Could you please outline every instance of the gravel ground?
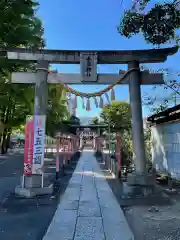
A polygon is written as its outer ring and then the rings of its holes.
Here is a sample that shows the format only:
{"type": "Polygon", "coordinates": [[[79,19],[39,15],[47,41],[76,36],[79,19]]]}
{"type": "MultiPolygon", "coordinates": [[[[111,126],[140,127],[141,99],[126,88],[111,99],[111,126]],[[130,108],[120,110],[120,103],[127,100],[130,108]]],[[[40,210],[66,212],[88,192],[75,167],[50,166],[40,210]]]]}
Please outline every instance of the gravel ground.
{"type": "Polygon", "coordinates": [[[125,215],[130,226],[135,235],[135,240],[171,240],[178,240],[180,239],[180,196],[178,196],[179,199],[174,201],[174,203],[170,206],[157,206],[153,207],[147,206],[133,206],[125,209],[125,215]]]}
{"type": "MultiPolygon", "coordinates": [[[[180,192],[179,194],[171,196],[172,200],[172,204],[166,205],[160,206],[162,205],[154,206],[148,205],[144,206],[143,204],[124,208],[124,212],[127,220],[134,234],[136,240],[180,240],[180,192]]],[[[104,165],[100,162],[101,169],[102,169],[107,180],[120,205],[120,197],[121,191],[119,181],[112,176],[109,171],[105,170],[104,165]]]]}

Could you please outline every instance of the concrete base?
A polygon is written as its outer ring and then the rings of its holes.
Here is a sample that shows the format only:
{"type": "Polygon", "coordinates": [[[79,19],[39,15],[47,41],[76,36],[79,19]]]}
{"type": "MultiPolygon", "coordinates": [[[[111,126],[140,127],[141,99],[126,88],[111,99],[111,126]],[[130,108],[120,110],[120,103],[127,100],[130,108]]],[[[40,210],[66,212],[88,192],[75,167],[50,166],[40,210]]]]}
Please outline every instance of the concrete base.
{"type": "Polygon", "coordinates": [[[155,186],[154,185],[152,186],[143,186],[135,185],[137,186],[131,185],[126,184],[128,183],[121,183],[123,184],[122,193],[123,196],[127,196],[131,198],[142,197],[146,197],[152,194],[153,194],[155,186]]]}
{"type": "Polygon", "coordinates": [[[177,190],[172,188],[173,189],[165,189],[164,192],[169,195],[174,195],[178,194],[178,191],[177,190]]]}
{"type": "Polygon", "coordinates": [[[128,192],[127,194],[128,196],[133,198],[139,196],[144,197],[142,196],[146,197],[154,193],[154,191],[156,184],[156,180],[154,175],[149,173],[144,174],[136,173],[138,172],[134,172],[130,174],[128,174],[127,179],[127,183],[125,188],[128,192]]]}
{"type": "Polygon", "coordinates": [[[130,174],[128,174],[127,179],[127,184],[130,186],[138,186],[147,187],[154,186],[156,184],[156,180],[154,175],[149,173],[142,174],[140,173],[134,172],[130,174]]]}
{"type": "Polygon", "coordinates": [[[23,197],[30,198],[41,195],[51,195],[53,192],[53,184],[49,185],[48,187],[40,188],[22,188],[21,186],[17,186],[15,189],[15,194],[23,197]]]}
{"type": "MultiPolygon", "coordinates": [[[[41,188],[42,180],[42,175],[25,175],[24,178],[24,188],[30,189],[31,188],[41,188]]],[[[23,178],[21,180],[23,183],[23,178]]]]}
{"type": "Polygon", "coordinates": [[[121,187],[121,191],[119,200],[122,207],[123,206],[124,207],[138,205],[151,205],[149,206],[156,205],[167,205],[171,204],[171,198],[167,195],[160,189],[158,187],[154,187],[153,192],[152,189],[139,186],[130,186],[126,184],[128,183],[123,183],[121,187]]]}

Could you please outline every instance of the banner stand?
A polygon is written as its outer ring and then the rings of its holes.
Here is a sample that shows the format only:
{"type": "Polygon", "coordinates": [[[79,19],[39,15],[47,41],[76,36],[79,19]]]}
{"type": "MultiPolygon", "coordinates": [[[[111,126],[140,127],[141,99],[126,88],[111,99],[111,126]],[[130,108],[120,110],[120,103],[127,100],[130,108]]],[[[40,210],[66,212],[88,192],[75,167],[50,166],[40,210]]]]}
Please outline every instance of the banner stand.
{"type": "Polygon", "coordinates": [[[52,194],[53,192],[53,185],[50,181],[48,185],[49,186],[44,186],[44,158],[45,146],[44,148],[45,142],[45,122],[46,116],[42,115],[43,116],[39,115],[35,116],[32,116],[27,118],[26,125],[26,130],[25,134],[26,138],[25,140],[24,163],[24,169],[21,180],[21,184],[15,188],[15,194],[16,194],[23,197],[30,198],[34,197],[38,195],[52,194]]]}
{"type": "Polygon", "coordinates": [[[22,179],[22,188],[24,188],[25,184],[25,176],[23,172],[22,179]]]}
{"type": "Polygon", "coordinates": [[[60,168],[59,165],[59,149],[61,144],[60,143],[60,139],[61,138],[57,137],[56,142],[56,180],[59,179],[60,168]]]}
{"type": "Polygon", "coordinates": [[[44,173],[42,173],[41,182],[41,188],[45,187],[44,186],[44,173]]]}

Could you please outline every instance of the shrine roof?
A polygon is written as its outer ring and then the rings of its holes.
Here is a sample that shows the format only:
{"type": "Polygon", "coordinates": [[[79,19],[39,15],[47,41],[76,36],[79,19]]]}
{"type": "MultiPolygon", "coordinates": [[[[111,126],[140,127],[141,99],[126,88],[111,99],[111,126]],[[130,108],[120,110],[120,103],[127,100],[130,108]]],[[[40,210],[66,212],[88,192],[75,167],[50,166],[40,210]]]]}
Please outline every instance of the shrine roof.
{"type": "Polygon", "coordinates": [[[172,47],[170,48],[151,49],[137,50],[65,50],[43,49],[28,49],[22,48],[4,49],[0,49],[0,57],[6,57],[12,60],[24,60],[36,62],[36,61],[45,60],[51,63],[70,64],[80,64],[80,54],[82,53],[93,54],[97,54],[98,64],[125,64],[131,61],[138,61],[141,63],[148,63],[163,62],[167,60],[167,56],[175,54],[178,50],[178,47],[172,47]]]}
{"type": "Polygon", "coordinates": [[[97,125],[93,124],[95,125],[70,125],[70,127],[79,128],[105,128],[109,125],[97,125]]]}
{"type": "Polygon", "coordinates": [[[173,107],[167,109],[158,113],[148,117],[147,119],[147,123],[154,124],[154,123],[156,124],[160,124],[170,122],[180,121],[180,104],[178,105],[177,105],[173,107]]]}

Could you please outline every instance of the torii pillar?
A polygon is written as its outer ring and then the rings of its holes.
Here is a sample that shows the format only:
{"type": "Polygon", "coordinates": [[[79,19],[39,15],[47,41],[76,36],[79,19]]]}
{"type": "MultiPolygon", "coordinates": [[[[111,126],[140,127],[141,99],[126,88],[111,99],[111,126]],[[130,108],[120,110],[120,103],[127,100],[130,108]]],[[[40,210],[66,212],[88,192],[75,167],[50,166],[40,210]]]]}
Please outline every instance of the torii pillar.
{"type": "MultiPolygon", "coordinates": [[[[34,121],[36,118],[36,116],[43,115],[41,116],[46,116],[47,111],[48,99],[48,85],[47,81],[48,73],[49,62],[47,61],[40,61],[37,65],[36,71],[36,75],[37,79],[35,86],[35,91],[34,112],[34,121]]],[[[37,195],[48,194],[52,194],[53,190],[53,185],[51,184],[48,186],[44,186],[44,159],[41,159],[41,163],[40,163],[42,168],[41,171],[43,173],[39,174],[23,175],[23,178],[21,186],[16,187],[15,192],[16,194],[27,197],[32,197],[37,195]]],[[[35,159],[33,159],[34,163],[35,159]]],[[[44,157],[44,152],[43,155],[44,157]]]]}
{"type": "Polygon", "coordinates": [[[137,70],[131,73],[130,77],[129,86],[129,93],[131,110],[132,120],[132,131],[133,147],[133,151],[134,159],[133,159],[135,166],[135,171],[133,174],[129,174],[128,177],[128,184],[131,185],[147,185],[152,184],[152,181],[149,181],[147,173],[146,168],[146,161],[145,146],[144,137],[143,120],[142,111],[141,92],[140,71],[139,66],[139,62],[135,61],[131,61],[133,62],[128,63],[128,69],[136,68],[137,70]]]}

